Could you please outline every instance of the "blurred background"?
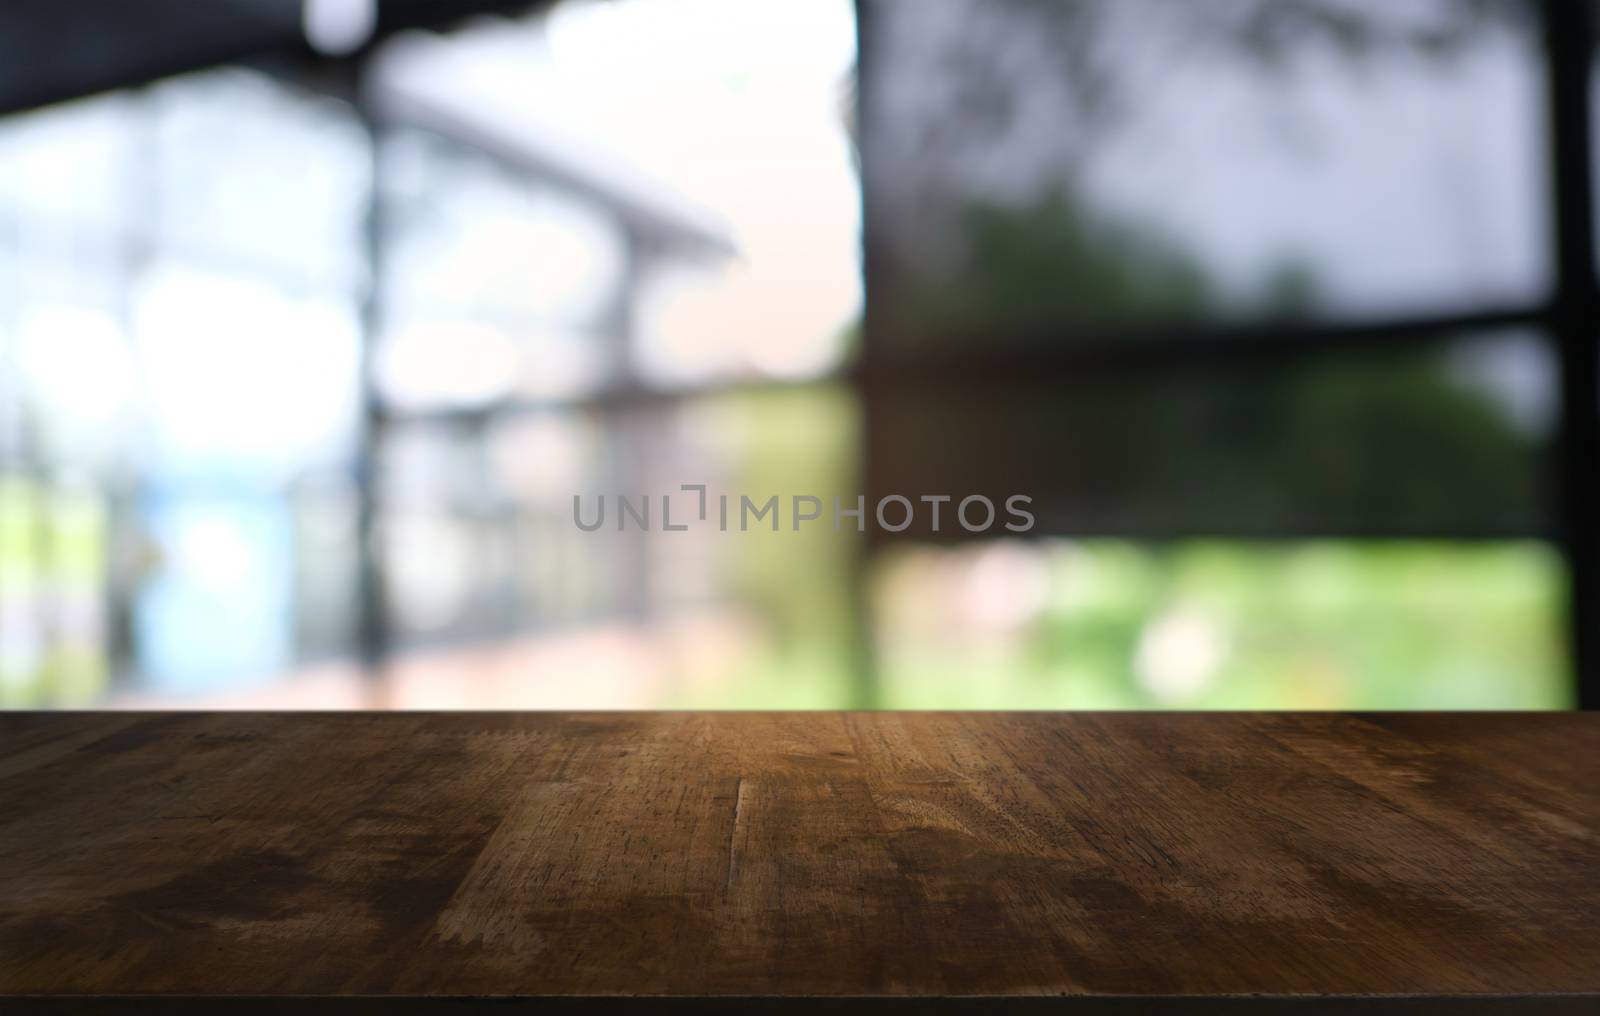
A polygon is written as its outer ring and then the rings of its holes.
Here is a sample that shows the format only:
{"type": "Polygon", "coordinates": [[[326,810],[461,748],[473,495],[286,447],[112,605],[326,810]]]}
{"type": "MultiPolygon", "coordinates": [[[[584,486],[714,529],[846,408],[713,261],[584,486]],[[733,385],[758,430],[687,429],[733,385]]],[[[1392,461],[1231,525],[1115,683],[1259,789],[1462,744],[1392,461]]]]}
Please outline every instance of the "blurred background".
{"type": "Polygon", "coordinates": [[[216,0],[11,0],[0,14],[0,706],[8,708],[1566,708],[1594,701],[1600,405],[1595,399],[1592,13],[1586,0],[860,0],[216,0]],[[580,531],[572,498],[673,493],[683,483],[737,496],[1031,495],[1038,525],[1026,535],[845,529],[580,531]]]}

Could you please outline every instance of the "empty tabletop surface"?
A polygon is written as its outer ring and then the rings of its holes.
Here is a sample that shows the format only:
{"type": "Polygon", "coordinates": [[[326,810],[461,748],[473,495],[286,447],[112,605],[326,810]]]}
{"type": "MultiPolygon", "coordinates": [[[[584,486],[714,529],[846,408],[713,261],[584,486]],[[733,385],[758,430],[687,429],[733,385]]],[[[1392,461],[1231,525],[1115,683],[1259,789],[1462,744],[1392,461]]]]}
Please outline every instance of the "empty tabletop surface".
{"type": "Polygon", "coordinates": [[[1070,1009],[1170,995],[1193,999],[1406,996],[1389,1004],[1444,998],[1591,1011],[1600,986],[1600,716],[1581,714],[685,713],[31,714],[0,715],[0,996],[224,995],[290,998],[561,996],[566,999],[736,997],[1032,998],[1070,1009]]]}

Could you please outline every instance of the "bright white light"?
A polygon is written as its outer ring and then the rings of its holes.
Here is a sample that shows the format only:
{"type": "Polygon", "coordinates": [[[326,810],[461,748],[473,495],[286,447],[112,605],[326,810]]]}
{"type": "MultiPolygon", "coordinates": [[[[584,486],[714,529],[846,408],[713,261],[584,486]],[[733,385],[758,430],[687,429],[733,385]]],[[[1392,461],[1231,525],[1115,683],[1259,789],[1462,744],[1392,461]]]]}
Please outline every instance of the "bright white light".
{"type": "Polygon", "coordinates": [[[1213,683],[1229,653],[1228,635],[1214,617],[1197,609],[1178,607],[1167,611],[1149,623],[1140,637],[1134,666],[1139,682],[1157,699],[1167,704],[1193,698],[1213,683]]]}
{"type": "Polygon", "coordinates": [[[146,275],[135,292],[134,331],[143,366],[158,449],[175,464],[223,463],[269,469],[296,469],[307,459],[333,458],[343,453],[352,432],[358,387],[359,322],[350,306],[322,299],[298,299],[256,280],[165,266],[146,275]]]}
{"type": "Polygon", "coordinates": [[[36,398],[72,425],[104,426],[116,418],[128,402],[136,382],[133,359],[120,326],[109,314],[87,309],[67,306],[42,306],[29,313],[20,326],[18,355],[21,367],[36,398]]]}
{"type": "Polygon", "coordinates": [[[170,571],[181,575],[186,582],[222,593],[235,589],[251,580],[260,569],[257,549],[252,545],[248,534],[223,512],[208,512],[202,509],[188,514],[179,528],[170,555],[170,571]]]}
{"type": "Polygon", "coordinates": [[[521,351],[515,339],[499,328],[469,321],[423,321],[400,328],[379,346],[376,368],[378,383],[386,398],[407,407],[477,405],[510,395],[521,372],[521,351]]]}
{"type": "Polygon", "coordinates": [[[302,25],[305,36],[310,45],[319,52],[335,57],[355,51],[370,38],[376,26],[376,0],[304,0],[302,8],[302,25]]]}

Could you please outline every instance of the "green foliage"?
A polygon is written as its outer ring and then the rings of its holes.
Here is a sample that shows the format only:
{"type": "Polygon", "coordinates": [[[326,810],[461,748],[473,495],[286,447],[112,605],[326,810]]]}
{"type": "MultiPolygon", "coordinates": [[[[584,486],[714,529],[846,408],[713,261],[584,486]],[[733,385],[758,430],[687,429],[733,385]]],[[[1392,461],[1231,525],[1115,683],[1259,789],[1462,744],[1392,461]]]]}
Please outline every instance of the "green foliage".
{"type": "Polygon", "coordinates": [[[972,316],[989,325],[1046,324],[1063,320],[1114,320],[1135,313],[1148,318],[1185,319],[1209,314],[1218,302],[1213,287],[1198,264],[1153,231],[1135,224],[1093,214],[1059,188],[1023,212],[988,203],[973,203],[967,213],[968,252],[953,310],[958,317],[972,316]]]}
{"type": "Polygon", "coordinates": [[[1048,574],[1048,595],[1019,626],[991,630],[960,619],[961,588],[982,548],[962,551],[910,550],[887,562],[880,582],[885,705],[899,708],[1323,708],[1341,709],[1564,708],[1570,705],[1570,680],[1561,646],[1561,571],[1557,556],[1539,543],[1476,544],[1315,542],[1255,545],[1203,540],[1156,546],[1099,540],[1034,544],[1031,551],[1048,574]],[[1162,689],[1158,662],[1141,653],[1162,619],[1180,614],[1214,636],[1216,657],[1189,686],[1162,689]]]}

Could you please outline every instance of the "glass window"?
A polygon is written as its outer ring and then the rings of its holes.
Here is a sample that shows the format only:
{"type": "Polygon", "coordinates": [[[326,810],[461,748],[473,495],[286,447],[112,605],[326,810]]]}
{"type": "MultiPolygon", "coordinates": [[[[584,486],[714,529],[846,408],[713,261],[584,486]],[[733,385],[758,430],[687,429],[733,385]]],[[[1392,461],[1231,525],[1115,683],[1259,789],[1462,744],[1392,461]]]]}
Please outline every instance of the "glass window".
{"type": "Polygon", "coordinates": [[[879,341],[894,352],[952,342],[1069,341],[1074,330],[1045,327],[1131,321],[1356,320],[1401,313],[1451,313],[1540,299],[1548,283],[1542,78],[1536,21],[1526,5],[1380,0],[1199,4],[1158,0],[1071,0],[1059,3],[965,0],[930,8],[913,0],[874,0],[864,5],[862,131],[872,294],[879,341]]]}
{"type": "Polygon", "coordinates": [[[365,133],[348,104],[293,88],[255,72],[229,68],[170,80],[152,87],[140,116],[147,146],[121,170],[132,179],[149,179],[149,192],[142,198],[154,220],[155,242],[168,254],[209,268],[267,275],[296,288],[336,289],[353,294],[365,281],[361,235],[370,178],[370,160],[365,133]]]}
{"type": "MultiPolygon", "coordinates": [[[[1545,454],[1556,398],[1548,348],[1535,336],[1508,333],[1438,347],[1333,353],[1243,364],[1222,360],[1153,365],[1130,371],[1071,372],[989,385],[962,379],[957,398],[942,388],[895,388],[871,403],[873,481],[880,493],[939,494],[1031,495],[1040,532],[1071,534],[1215,535],[1368,534],[1520,535],[1545,532],[1550,522],[1545,454]]],[[[925,512],[909,534],[931,535],[925,512]]]]}
{"type": "Polygon", "coordinates": [[[1327,540],[1282,543],[1075,541],[990,541],[952,550],[902,546],[886,554],[874,572],[881,706],[892,708],[1546,709],[1571,707],[1571,686],[1562,630],[1564,573],[1557,554],[1539,543],[1356,542],[1327,540]]]}

